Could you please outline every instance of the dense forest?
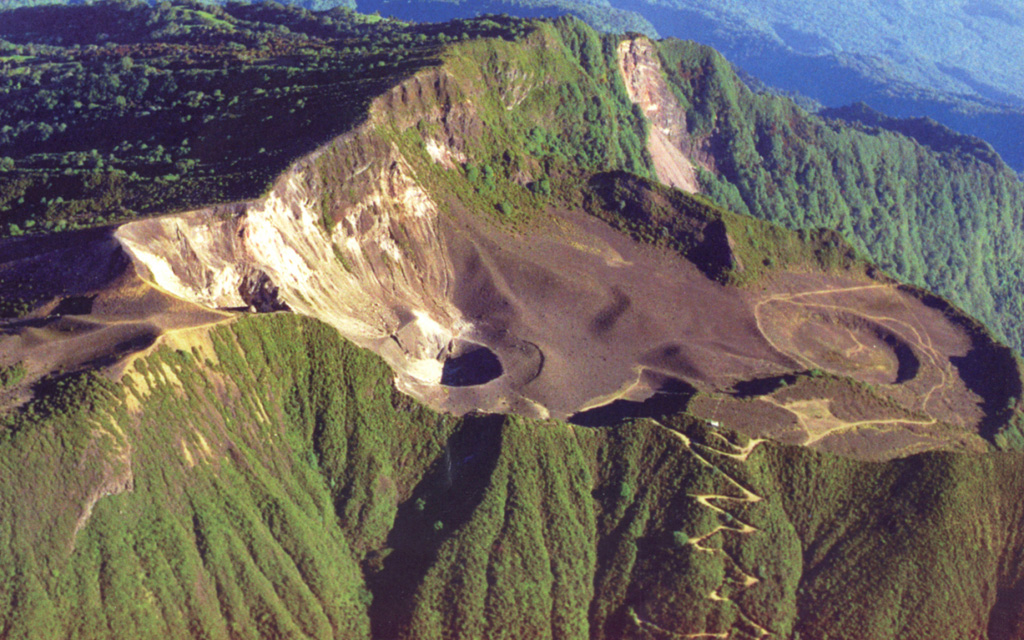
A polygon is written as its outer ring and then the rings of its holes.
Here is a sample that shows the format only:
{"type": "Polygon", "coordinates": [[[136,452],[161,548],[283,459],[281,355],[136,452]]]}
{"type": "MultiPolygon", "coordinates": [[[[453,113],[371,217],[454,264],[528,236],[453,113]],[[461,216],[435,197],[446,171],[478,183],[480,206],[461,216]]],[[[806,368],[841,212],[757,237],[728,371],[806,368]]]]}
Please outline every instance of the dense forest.
{"type": "Polygon", "coordinates": [[[859,251],[900,278],[950,298],[998,332],[1019,351],[1024,350],[1024,233],[1024,186],[983,141],[956,134],[936,123],[893,120],[861,109],[835,113],[846,121],[810,115],[784,97],[754,94],[740,80],[725,59],[709,48],[668,40],[661,45],[664,66],[686,110],[690,136],[714,159],[714,171],[704,171],[701,180],[707,193],[727,207],[794,228],[826,228],[840,231],[859,251]]]}
{"type": "MultiPolygon", "coordinates": [[[[897,5],[879,0],[854,0],[838,5],[818,0],[771,0],[766,2],[713,0],[615,0],[612,5],[644,13],[649,10],[670,9],[677,19],[660,21],[672,30],[705,33],[707,38],[731,43],[738,49],[745,42],[751,46],[776,47],[780,53],[801,54],[843,61],[867,80],[883,81],[899,91],[933,92],[1011,106],[1024,107],[1024,72],[1014,49],[1024,22],[1024,8],[1012,0],[977,0],[954,3],[905,2],[897,5]]],[[[793,74],[795,70],[777,69],[778,75],[793,74]]],[[[834,90],[828,82],[820,91],[834,90]]],[[[664,33],[682,37],[683,33],[664,33]]]]}
{"type": "Polygon", "coordinates": [[[751,442],[684,417],[637,421],[606,429],[506,416],[453,418],[434,413],[393,389],[391,373],[379,358],[340,339],[334,329],[303,317],[259,315],[217,330],[190,350],[164,348],[137,360],[119,385],[92,373],[55,380],[48,396],[5,418],[0,436],[0,472],[18,481],[0,483],[1,612],[6,638],[108,637],[111,629],[136,637],[497,638],[665,638],[675,630],[784,638],[1019,637],[1022,623],[1013,605],[1024,579],[1014,559],[1021,553],[1020,454],[970,456],[933,453],[884,464],[857,462],[796,447],[751,442]]]}
{"type": "Polygon", "coordinates": [[[503,18],[459,21],[440,26],[415,26],[340,9],[318,15],[296,7],[238,4],[219,6],[188,2],[150,7],[142,3],[108,2],[87,5],[13,10],[0,13],[0,215],[0,234],[15,235],[39,230],[56,231],[123,220],[139,214],[161,212],[257,196],[292,160],[352,127],[364,114],[370,98],[417,68],[434,62],[440,46],[449,41],[483,36],[515,38],[527,28],[521,21],[503,18]]]}

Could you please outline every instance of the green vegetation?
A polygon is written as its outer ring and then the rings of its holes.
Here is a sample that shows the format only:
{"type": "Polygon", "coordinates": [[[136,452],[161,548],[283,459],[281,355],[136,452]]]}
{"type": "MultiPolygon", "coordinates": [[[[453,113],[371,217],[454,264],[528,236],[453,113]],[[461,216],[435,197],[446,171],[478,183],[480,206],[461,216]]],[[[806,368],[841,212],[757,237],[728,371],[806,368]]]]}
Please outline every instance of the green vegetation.
{"type": "MultiPolygon", "coordinates": [[[[769,4],[745,0],[730,2],[723,0],[667,0],[660,4],[671,8],[674,19],[662,14],[663,31],[673,30],[704,34],[705,38],[730,43],[736,51],[756,43],[766,49],[772,39],[779,50],[788,50],[789,57],[810,56],[847,57],[846,64],[869,78],[874,74],[903,90],[927,91],[970,95],[974,98],[1007,103],[1024,98],[1021,88],[1024,74],[1009,51],[1016,39],[1024,12],[1013,0],[984,0],[974,3],[935,7],[925,11],[913,6],[894,7],[880,0],[853,0],[840,6],[817,0],[778,0],[769,4]],[[966,54],[967,49],[979,53],[975,56],[966,54]]],[[[802,67],[797,63],[791,69],[777,69],[777,76],[795,75],[802,67]]],[[[819,91],[840,91],[844,87],[825,84],[819,91]]],[[[612,2],[613,6],[638,6],[646,3],[612,2]]],[[[657,9],[637,8],[650,19],[657,9]]],[[[672,32],[665,35],[684,37],[682,33],[672,32]]]]}
{"type": "Polygon", "coordinates": [[[660,48],[668,74],[686,111],[692,138],[705,141],[715,158],[716,173],[701,173],[701,184],[708,195],[730,209],[799,229],[835,229],[860,253],[903,280],[923,286],[955,302],[997,332],[1019,352],[1024,350],[1024,242],[1024,187],[1013,172],[975,146],[931,138],[931,147],[884,128],[853,127],[811,116],[783,97],[755,95],[746,89],[726,61],[709,48],[667,40],[660,48]]]}
{"type": "MultiPolygon", "coordinates": [[[[685,415],[592,429],[513,416],[441,416],[398,392],[383,360],[346,342],[330,326],[288,314],[267,314],[191,334],[191,349],[160,348],[136,359],[118,382],[92,371],[37,382],[34,400],[0,418],[0,634],[12,638],[175,637],[458,638],[651,638],[689,632],[792,638],[1019,638],[1024,516],[1024,456],[1018,453],[960,456],[934,452],[878,465],[771,443],[757,445],[685,415]]],[[[465,206],[514,226],[562,204],[583,205],[641,241],[679,251],[719,281],[743,285],[783,267],[857,268],[863,264],[835,231],[795,231],[727,211],[709,198],[688,196],[653,184],[642,116],[630,104],[615,69],[615,38],[599,36],[573,19],[532,26],[499,16],[448,26],[415,27],[338,12],[316,15],[272,5],[146,7],[100,4],[74,9],[99,14],[107,34],[53,32],[81,43],[11,44],[11,57],[29,73],[49,54],[58,59],[19,89],[7,74],[10,113],[45,99],[44,86],[81,90],[64,56],[82,55],[83,73],[119,78],[120,88],[168,77],[177,87],[142,100],[151,126],[126,124],[123,155],[98,149],[73,168],[66,146],[137,116],[83,116],[63,139],[4,142],[0,169],[24,190],[3,213],[10,233],[96,224],[99,202],[125,217],[142,212],[133,197],[158,211],[258,193],[291,160],[365,116],[378,119],[356,147],[374,161],[406,162],[442,207],[465,206]],[[404,120],[418,92],[392,92],[380,113],[366,113],[370,98],[418,69],[421,86],[433,87],[449,121],[404,120]],[[466,159],[433,159],[427,142],[451,142],[466,159]],[[88,198],[56,181],[85,179],[105,175],[88,198]],[[165,126],[182,109],[210,129],[165,126]],[[180,159],[197,161],[176,179],[158,178],[180,159]]],[[[891,183],[915,157],[924,174],[978,207],[978,223],[965,219],[958,232],[975,263],[993,246],[1013,252],[1019,209],[982,207],[974,189],[1003,183],[1004,171],[963,150],[930,151],[890,132],[854,131],[808,117],[785,101],[748,94],[720,59],[692,46],[668,45],[665,54],[697,137],[711,136],[721,174],[703,176],[714,201],[792,226],[839,228],[863,254],[893,242],[903,253],[891,267],[927,279],[953,224],[941,217],[929,228],[920,202],[937,194],[891,183]],[[916,268],[917,237],[937,243],[916,268]]],[[[305,165],[323,226],[332,229],[340,209],[371,187],[338,180],[366,162],[331,144],[305,165]]],[[[1005,402],[1010,422],[994,438],[1007,449],[1021,445],[1020,402],[1005,402]]],[[[836,382],[813,370],[782,393],[836,382]]],[[[2,385],[19,384],[26,371],[16,363],[0,371],[2,385]]],[[[63,29],[28,13],[40,29],[63,29]]],[[[1009,268],[1001,295],[1019,274],[1009,268]]]]}
{"type": "Polygon", "coordinates": [[[519,38],[527,31],[522,21],[481,19],[418,27],[391,20],[370,19],[345,9],[316,14],[303,9],[270,4],[217,6],[185,1],[151,7],[133,2],[108,2],[70,7],[43,7],[0,12],[0,122],[0,236],[58,231],[124,220],[145,213],[164,212],[258,196],[295,159],[350,128],[366,115],[369,100],[418,68],[435,63],[440,44],[479,36],[519,38]]]}
{"type": "Polygon", "coordinates": [[[685,417],[593,429],[502,416],[440,417],[397,392],[381,359],[342,341],[331,327],[292,315],[255,316],[214,330],[190,350],[161,349],[137,361],[119,384],[92,373],[46,382],[40,398],[6,418],[0,442],[0,467],[8,481],[0,485],[0,572],[7,588],[0,597],[0,618],[9,637],[97,637],[114,628],[140,636],[451,637],[522,637],[523,632],[569,638],[647,637],[659,628],[718,632],[764,627],[780,637],[974,637],[989,627],[989,638],[1014,638],[1012,619],[973,614],[1010,606],[1023,577],[1018,566],[997,561],[1024,551],[1016,533],[1021,527],[1021,454],[970,456],[927,454],[884,464],[860,463],[793,447],[761,443],[745,462],[719,454],[742,450],[744,440],[685,417]],[[699,495],[736,497],[708,508],[699,495]],[[740,501],[739,485],[764,499],[740,501]],[[743,535],[725,528],[743,523],[757,530],[743,535]],[[759,581],[742,588],[745,574],[759,581]]]}
{"type": "Polygon", "coordinates": [[[1005,411],[1008,417],[1004,425],[994,434],[993,441],[1001,450],[1010,451],[1024,451],[1024,407],[1017,397],[1012,397],[1006,402],[1005,411]]]}
{"type": "Polygon", "coordinates": [[[686,257],[710,278],[734,285],[749,285],[768,273],[776,270],[814,265],[818,269],[826,271],[868,267],[838,234],[825,230],[796,232],[748,216],[729,212],[703,196],[694,196],[624,172],[598,174],[591,179],[587,202],[588,210],[640,242],[669,248],[686,257]]]}
{"type": "MultiPolygon", "coordinates": [[[[651,176],[651,162],[645,147],[646,121],[630,101],[617,68],[615,36],[601,36],[573,18],[537,23],[521,42],[498,39],[474,40],[451,46],[440,55],[446,73],[413,100],[401,103],[389,98],[387,111],[371,136],[374,152],[384,155],[393,143],[412,166],[417,181],[441,203],[455,203],[513,227],[530,221],[553,204],[578,197],[579,185],[593,173],[623,168],[642,176],[651,176]],[[454,144],[461,171],[453,170],[457,160],[437,161],[427,149],[428,141],[439,146],[454,144]],[[436,118],[422,114],[452,101],[454,115],[436,118]]],[[[322,208],[332,219],[359,196],[360,186],[348,187],[354,193],[338,193],[341,176],[362,162],[335,144],[314,159],[318,178],[311,187],[322,196],[322,208]]]]}
{"type": "Polygon", "coordinates": [[[23,380],[26,374],[26,369],[23,363],[19,362],[8,366],[0,365],[0,388],[9,387],[16,385],[23,380]]]}
{"type": "Polygon", "coordinates": [[[114,628],[140,637],[157,635],[222,637],[244,635],[323,637],[366,637],[368,596],[359,564],[370,548],[380,548],[390,528],[399,496],[431,462],[456,423],[428,413],[390,387],[390,372],[376,356],[342,344],[333,328],[284,315],[214,331],[209,347],[188,352],[165,349],[140,361],[120,386],[92,374],[52,382],[40,399],[8,418],[0,447],[4,477],[2,509],[18,511],[19,527],[2,529],[5,552],[0,567],[10,588],[0,600],[0,613],[11,636],[98,637],[114,628]]]}
{"type": "Polygon", "coordinates": [[[1020,5],[1011,0],[985,0],[937,6],[893,5],[883,0],[856,0],[840,5],[819,0],[776,0],[768,3],[749,0],[610,0],[613,8],[634,10],[659,27],[662,36],[695,41],[715,48],[741,69],[752,88],[790,94],[806,105],[835,107],[863,101],[891,116],[916,118],[929,117],[960,132],[985,139],[1019,173],[1024,167],[1024,70],[1018,62],[1015,48],[1024,19],[1020,5]]]}
{"type": "Polygon", "coordinates": [[[804,637],[823,637],[835,624],[844,629],[840,637],[870,637],[941,636],[970,635],[971,624],[962,613],[988,607],[999,612],[988,629],[989,637],[1013,637],[1013,620],[1002,617],[1012,595],[1004,590],[986,602],[975,589],[996,569],[1001,529],[1020,512],[993,494],[992,487],[1016,486],[1014,463],[1007,456],[977,458],[944,454],[917,456],[884,465],[860,465],[824,456],[810,456],[799,465],[791,465],[793,450],[769,449],[765,460],[779,473],[770,491],[778,490],[779,508],[791,515],[790,522],[802,540],[816,539],[815,545],[804,545],[803,572],[798,594],[798,609],[814,622],[797,625],[804,637]],[[923,597],[924,592],[962,594],[956,607],[923,597]],[[870,592],[873,605],[870,612],[857,612],[841,603],[856,601],[870,592]],[[823,513],[848,513],[838,526],[823,513]],[[870,588],[853,576],[870,576],[870,588]],[[848,494],[850,486],[860,486],[861,495],[848,494]],[[893,563],[893,554],[901,555],[901,562],[893,563]],[[901,489],[909,482],[909,492],[901,489]]]}

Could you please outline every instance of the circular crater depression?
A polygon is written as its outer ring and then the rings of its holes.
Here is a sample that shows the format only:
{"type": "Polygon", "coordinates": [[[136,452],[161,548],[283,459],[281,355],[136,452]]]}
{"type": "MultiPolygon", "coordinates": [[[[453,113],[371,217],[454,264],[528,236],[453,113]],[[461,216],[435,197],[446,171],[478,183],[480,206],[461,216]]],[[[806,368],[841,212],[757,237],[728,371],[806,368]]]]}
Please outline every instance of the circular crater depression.
{"type": "Polygon", "coordinates": [[[909,343],[895,331],[877,321],[844,310],[825,310],[802,304],[785,301],[768,303],[762,311],[761,323],[764,333],[774,346],[802,363],[839,375],[849,376],[872,384],[897,384],[909,381],[916,376],[920,367],[920,361],[909,343]]]}
{"type": "Polygon", "coordinates": [[[441,384],[450,387],[461,387],[481,385],[500,377],[504,372],[501,362],[495,353],[485,346],[475,343],[463,341],[459,341],[453,346],[449,355],[443,363],[441,384]]]}

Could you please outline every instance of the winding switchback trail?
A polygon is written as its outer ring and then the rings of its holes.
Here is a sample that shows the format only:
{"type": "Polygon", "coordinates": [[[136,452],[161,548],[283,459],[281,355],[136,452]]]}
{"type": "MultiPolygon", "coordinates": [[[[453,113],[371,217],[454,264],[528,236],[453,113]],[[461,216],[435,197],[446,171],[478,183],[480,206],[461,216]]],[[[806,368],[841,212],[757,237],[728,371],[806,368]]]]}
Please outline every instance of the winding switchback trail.
{"type": "MultiPolygon", "coordinates": [[[[740,535],[758,534],[759,529],[748,523],[740,520],[717,503],[755,504],[762,501],[763,497],[755,493],[720,468],[698,450],[714,455],[721,455],[744,462],[765,439],[752,439],[742,446],[737,446],[720,434],[713,433],[723,444],[723,449],[695,442],[685,434],[670,428],[658,421],[652,420],[654,424],[666,430],[681,441],[686,448],[701,464],[718,472],[730,486],[739,492],[739,496],[720,493],[690,494],[698,503],[716,513],[725,522],[704,533],[689,537],[687,543],[701,552],[725,557],[735,570],[738,578],[726,578],[724,582],[709,593],[707,599],[718,602],[733,602],[729,596],[722,593],[728,581],[741,592],[758,584],[759,579],[744,571],[734,559],[724,549],[706,546],[702,543],[715,535],[729,533],[740,535]]],[[[751,627],[755,637],[760,638],[770,635],[769,631],[746,615],[737,605],[740,619],[751,627]]],[[[730,638],[732,630],[723,632],[704,632],[685,634],[672,633],[680,638],[730,638]]],[[[639,619],[634,612],[634,620],[641,624],[652,624],[639,619]]]]}

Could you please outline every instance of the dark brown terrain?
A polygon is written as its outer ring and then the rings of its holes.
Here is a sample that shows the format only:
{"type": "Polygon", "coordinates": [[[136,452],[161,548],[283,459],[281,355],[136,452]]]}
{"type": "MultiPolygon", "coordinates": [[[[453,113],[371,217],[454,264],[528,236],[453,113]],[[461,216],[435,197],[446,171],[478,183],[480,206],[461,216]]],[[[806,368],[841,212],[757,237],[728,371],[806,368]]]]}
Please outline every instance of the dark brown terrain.
{"type": "MultiPolygon", "coordinates": [[[[754,436],[766,436],[875,460],[935,448],[985,450],[983,437],[1014,392],[1012,380],[1013,358],[949,304],[875,274],[859,263],[831,271],[812,265],[773,270],[750,284],[732,285],[710,278],[700,266],[667,249],[639,243],[579,209],[553,211],[533,229],[515,233],[454,207],[451,214],[435,218],[437,258],[419,252],[417,261],[431,260],[451,289],[416,293],[459,318],[445,348],[431,347],[443,332],[397,288],[380,300],[399,320],[390,343],[435,356],[441,379],[415,381],[415,391],[440,408],[457,413],[477,410],[566,418],[604,411],[662,403],[664,411],[682,409],[754,436]],[[983,384],[992,379],[1009,380],[1003,387],[983,384]]],[[[4,360],[27,362],[30,380],[49,373],[118,363],[173,331],[230,320],[237,312],[206,307],[163,290],[151,273],[140,277],[110,235],[96,232],[81,242],[70,261],[63,250],[40,244],[40,253],[9,259],[0,267],[0,277],[46,270],[48,264],[70,264],[48,282],[62,293],[47,300],[29,318],[5,321],[0,347],[4,360]]],[[[206,272],[183,268],[182,278],[206,272]]]]}

